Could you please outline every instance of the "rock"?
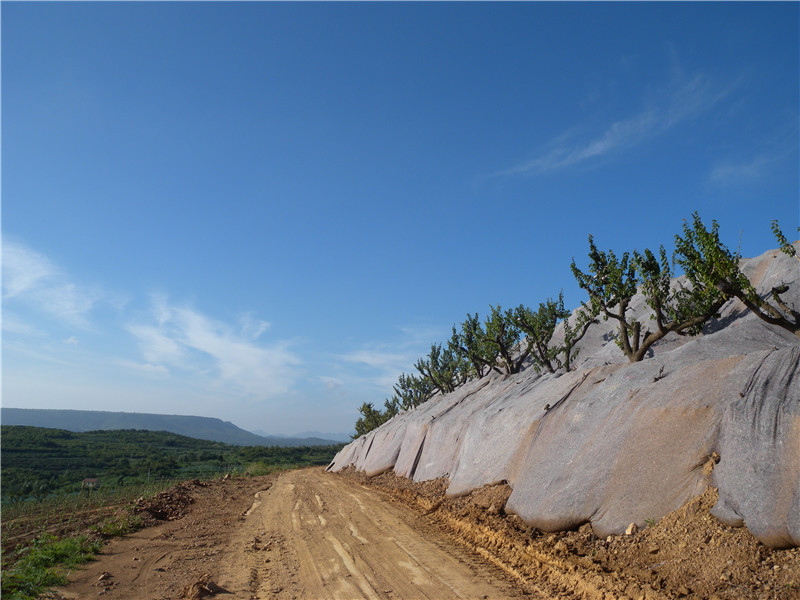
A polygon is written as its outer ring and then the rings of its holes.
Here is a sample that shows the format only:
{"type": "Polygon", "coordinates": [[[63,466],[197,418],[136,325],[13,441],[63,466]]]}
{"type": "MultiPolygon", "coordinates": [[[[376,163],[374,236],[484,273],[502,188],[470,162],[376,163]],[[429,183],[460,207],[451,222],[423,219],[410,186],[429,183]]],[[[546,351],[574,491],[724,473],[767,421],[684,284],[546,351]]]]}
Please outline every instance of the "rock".
{"type": "Polygon", "coordinates": [[[632,535],[636,534],[639,530],[638,525],[633,522],[628,525],[628,526],[625,531],[625,535],[629,536],[632,535]]]}
{"type": "Polygon", "coordinates": [[[590,522],[589,524],[588,522],[586,523],[580,527],[578,531],[582,534],[589,534],[593,535],[593,529],[590,522]]]}
{"type": "Polygon", "coordinates": [[[660,549],[657,545],[653,544],[654,545],[650,545],[647,549],[647,552],[651,554],[657,554],[660,550],[660,549]]]}
{"type": "Polygon", "coordinates": [[[553,547],[555,551],[561,553],[565,553],[568,551],[568,547],[563,541],[559,540],[553,547]]]}

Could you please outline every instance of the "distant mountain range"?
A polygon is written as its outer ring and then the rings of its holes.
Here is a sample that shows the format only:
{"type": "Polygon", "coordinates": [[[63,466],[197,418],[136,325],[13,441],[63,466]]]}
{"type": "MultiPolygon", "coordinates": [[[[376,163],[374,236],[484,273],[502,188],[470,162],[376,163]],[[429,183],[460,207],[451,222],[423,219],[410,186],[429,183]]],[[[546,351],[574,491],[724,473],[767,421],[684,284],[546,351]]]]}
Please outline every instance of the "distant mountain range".
{"type": "Polygon", "coordinates": [[[329,439],[313,436],[303,437],[291,436],[259,435],[242,429],[229,422],[216,418],[178,415],[57,409],[28,409],[3,407],[0,412],[0,422],[4,425],[21,425],[61,429],[75,432],[128,429],[155,431],[165,431],[199,439],[215,441],[236,445],[259,446],[310,446],[331,445],[345,440],[329,439]]]}
{"type": "Polygon", "coordinates": [[[345,433],[337,432],[339,433],[312,431],[306,431],[288,436],[277,434],[271,434],[262,430],[256,429],[252,432],[260,436],[269,437],[292,438],[319,438],[327,440],[332,440],[338,442],[348,442],[352,441],[352,435],[345,433]]]}

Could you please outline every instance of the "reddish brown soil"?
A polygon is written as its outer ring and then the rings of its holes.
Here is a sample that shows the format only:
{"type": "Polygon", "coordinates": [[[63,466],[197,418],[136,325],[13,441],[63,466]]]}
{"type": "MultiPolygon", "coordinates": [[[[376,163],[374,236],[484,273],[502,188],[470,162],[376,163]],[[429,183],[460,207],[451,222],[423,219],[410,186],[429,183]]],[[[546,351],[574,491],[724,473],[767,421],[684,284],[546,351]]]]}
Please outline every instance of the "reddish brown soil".
{"type": "Polygon", "coordinates": [[[362,483],[386,491],[426,515],[430,522],[504,569],[528,592],[544,591],[551,598],[706,598],[711,600],[744,599],[771,599],[794,600],[800,598],[800,548],[773,551],[760,543],[745,529],[726,526],[708,513],[718,497],[713,487],[680,509],[635,534],[598,539],[588,524],[575,531],[549,534],[530,529],[516,516],[506,514],[503,508],[512,490],[506,485],[488,486],[461,498],[445,499],[446,479],[417,484],[389,473],[370,478],[350,470],[344,475],[362,483]]]}

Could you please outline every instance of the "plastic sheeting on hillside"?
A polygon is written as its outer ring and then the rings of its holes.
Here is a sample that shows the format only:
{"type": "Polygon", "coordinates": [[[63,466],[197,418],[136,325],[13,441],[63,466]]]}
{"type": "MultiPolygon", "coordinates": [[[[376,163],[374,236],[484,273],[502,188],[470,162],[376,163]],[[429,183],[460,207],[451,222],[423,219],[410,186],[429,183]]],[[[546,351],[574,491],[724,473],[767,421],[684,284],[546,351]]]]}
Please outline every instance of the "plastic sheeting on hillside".
{"type": "MultiPolygon", "coordinates": [[[[733,300],[724,307],[720,319],[707,327],[707,334],[696,338],[671,336],[654,347],[651,359],[630,365],[613,343],[613,323],[601,323],[590,330],[581,346],[577,370],[563,375],[539,375],[531,367],[514,376],[493,375],[474,381],[398,416],[344,448],[328,467],[333,472],[352,465],[371,476],[392,469],[398,474],[418,481],[448,477],[448,496],[462,495],[485,485],[507,481],[513,490],[505,509],[544,531],[571,529],[590,521],[597,535],[619,534],[633,521],[643,528],[646,520],[659,518],[701,493],[710,484],[719,488],[719,501],[713,512],[724,522],[746,526],[762,542],[773,547],[800,546],[800,348],[797,337],[777,327],[768,326],[733,300]],[[721,458],[712,471],[714,451],[721,458]]],[[[758,289],[766,291],[784,281],[795,291],[800,289],[798,262],[774,250],[746,262],[743,268],[758,289]]],[[[640,296],[631,305],[643,315],[646,307],[640,296]]]]}

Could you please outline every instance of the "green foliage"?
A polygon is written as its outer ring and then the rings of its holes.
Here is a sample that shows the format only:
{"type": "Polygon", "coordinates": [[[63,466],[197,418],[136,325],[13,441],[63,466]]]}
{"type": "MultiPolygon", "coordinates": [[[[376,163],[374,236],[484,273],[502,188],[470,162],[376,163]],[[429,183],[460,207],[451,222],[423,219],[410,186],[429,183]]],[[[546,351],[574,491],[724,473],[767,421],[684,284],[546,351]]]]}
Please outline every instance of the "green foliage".
{"type": "Polygon", "coordinates": [[[486,341],[486,335],[477,313],[473,315],[468,314],[459,331],[453,325],[451,338],[448,344],[449,348],[465,363],[465,378],[475,377],[480,379],[491,370],[497,370],[497,354],[496,347],[486,341]]]}
{"type": "Polygon", "coordinates": [[[681,286],[671,287],[672,274],[666,252],[662,246],[657,259],[648,248],[642,255],[635,251],[635,261],[642,284],[641,291],[653,313],[651,319],[655,321],[657,329],[653,332],[645,331],[643,335],[643,347],[647,348],[670,332],[675,332],[681,335],[696,335],[700,333],[705,323],[715,316],[726,299],[719,296],[716,290],[700,281],[690,281],[691,285],[687,287],[681,286]]]}
{"type": "MultiPolygon", "coordinates": [[[[687,278],[693,286],[702,288],[709,297],[713,296],[722,301],[735,297],[744,303],[753,313],[766,322],[783,328],[800,337],[800,313],[782,300],[781,295],[788,291],[788,285],[782,284],[773,288],[767,298],[762,298],[752,284],[739,267],[740,255],[732,252],[719,240],[719,225],[713,220],[710,232],[705,226],[697,213],[693,213],[691,224],[684,222],[683,229],[683,237],[675,235],[676,249],[675,260],[683,269],[687,278]]],[[[773,222],[772,228],[781,246],[781,250],[792,256],[797,255],[781,232],[777,222],[773,222]]]]}
{"type": "Polygon", "coordinates": [[[357,420],[355,425],[356,433],[354,439],[378,427],[388,420],[389,416],[376,409],[372,403],[363,403],[358,409],[362,416],[357,420]]]}
{"type": "Polygon", "coordinates": [[[394,394],[392,401],[393,406],[397,409],[407,410],[416,407],[430,399],[434,391],[434,386],[430,379],[423,377],[419,377],[403,373],[400,376],[397,383],[393,386],[394,394]]]}
{"type": "Polygon", "coordinates": [[[83,478],[99,478],[100,488],[94,494],[113,488],[139,485],[155,479],[186,479],[194,477],[211,477],[224,472],[242,471],[249,462],[260,459],[271,465],[288,466],[328,463],[341,446],[295,447],[234,446],[222,443],[196,439],[165,432],[122,430],[75,433],[60,430],[31,427],[2,425],[2,495],[4,502],[42,501],[50,495],[90,493],[80,488],[83,478]]]}
{"type": "Polygon", "coordinates": [[[92,528],[95,533],[103,538],[120,537],[139,530],[143,525],[143,521],[140,515],[122,514],[105,520],[92,528]]]}
{"type": "Polygon", "coordinates": [[[415,367],[423,378],[427,379],[434,388],[443,394],[449,393],[455,390],[456,386],[464,382],[464,367],[463,362],[450,346],[443,349],[441,344],[432,344],[429,356],[420,359],[415,363],[415,367]]]}
{"type": "Polygon", "coordinates": [[[626,251],[619,259],[612,251],[605,252],[598,250],[591,235],[588,273],[579,270],[573,259],[571,268],[580,286],[588,292],[592,308],[583,320],[602,314],[605,320],[612,319],[618,322],[617,344],[631,362],[641,361],[654,344],[672,331],[681,335],[698,335],[708,320],[715,316],[727,297],[702,277],[696,277],[698,261],[705,260],[705,268],[708,273],[737,261],[730,254],[722,251],[716,237],[716,243],[709,243],[710,238],[699,236],[691,230],[687,239],[700,241],[699,250],[690,242],[677,237],[677,262],[683,266],[679,253],[694,249],[700,256],[685,262],[690,268],[685,272],[691,285],[673,287],[670,261],[662,245],[657,256],[648,248],[642,253],[634,251],[632,255],[626,251]],[[639,288],[652,312],[651,319],[657,326],[652,331],[646,324],[628,315],[630,302],[639,288]]]}
{"type": "Polygon", "coordinates": [[[561,291],[557,300],[550,298],[540,304],[536,311],[521,305],[514,310],[511,317],[518,328],[526,335],[528,345],[537,372],[544,370],[553,373],[562,368],[568,372],[571,368],[571,362],[577,354],[573,347],[582,339],[591,324],[595,323],[594,315],[584,304],[571,325],[569,321],[570,312],[564,308],[563,295],[561,291]],[[558,322],[563,322],[564,332],[563,344],[555,345],[550,344],[558,322]]]}
{"type": "Polygon", "coordinates": [[[500,306],[490,306],[490,313],[485,320],[485,336],[484,341],[494,347],[498,359],[506,374],[514,374],[519,372],[523,363],[530,353],[530,345],[526,343],[525,347],[518,347],[522,334],[521,330],[513,318],[514,310],[503,311],[500,306]]]}
{"type": "MultiPolygon", "coordinates": [[[[536,370],[554,373],[561,369],[569,372],[577,355],[576,346],[600,316],[618,322],[616,343],[631,362],[642,361],[654,344],[671,332],[681,335],[697,335],[730,297],[738,297],[763,320],[785,328],[800,336],[800,314],[779,297],[789,289],[785,284],[772,289],[771,301],[761,298],[738,266],[740,255],[731,253],[720,241],[717,222],[709,232],[695,212],[691,225],[684,222],[683,237],[677,235],[673,262],[683,268],[688,285],[675,284],[669,258],[662,245],[656,254],[650,250],[626,252],[619,256],[612,251],[600,251],[589,235],[589,264],[585,273],[572,260],[571,269],[578,283],[590,296],[572,316],[564,307],[562,292],[556,300],[549,298],[534,311],[523,305],[504,311],[498,306],[490,306],[490,313],[482,323],[477,313],[469,314],[459,328],[453,324],[451,337],[446,345],[432,344],[430,353],[415,363],[419,376],[402,374],[394,388],[394,395],[385,401],[383,412],[367,402],[358,409],[361,415],[356,424],[357,437],[379,426],[403,410],[413,408],[429,400],[435,391],[446,395],[473,377],[479,379],[491,372],[513,374],[519,372],[528,356],[532,357],[536,370]],[[649,321],[640,321],[629,314],[631,301],[639,291],[652,312],[649,321]],[[553,345],[552,340],[559,322],[563,327],[563,343],[553,345]]],[[[783,234],[774,220],[771,226],[783,252],[800,260],[794,247],[783,234]]]]}
{"type": "Polygon", "coordinates": [[[503,311],[501,307],[490,306],[490,313],[482,324],[477,313],[474,315],[468,314],[459,331],[453,326],[451,339],[448,343],[449,347],[462,362],[463,382],[472,377],[481,378],[491,370],[510,374],[519,372],[523,363],[530,353],[530,347],[518,348],[522,332],[514,317],[514,310],[503,311]]]}
{"type": "Polygon", "coordinates": [[[100,550],[102,543],[96,540],[91,542],[84,536],[70,538],[58,539],[50,534],[36,539],[19,560],[9,569],[4,569],[2,575],[2,591],[4,600],[33,600],[50,587],[67,583],[64,571],[91,560],[100,550]]]}
{"type": "Polygon", "coordinates": [[[539,303],[539,308],[535,311],[523,305],[518,306],[511,315],[513,322],[527,337],[527,341],[537,371],[544,369],[551,373],[555,373],[557,366],[557,359],[562,347],[550,345],[553,334],[559,321],[567,318],[570,313],[564,309],[563,293],[560,293],[557,301],[549,298],[543,303],[539,303]]]}
{"type": "Polygon", "coordinates": [[[636,272],[636,266],[629,253],[625,252],[619,259],[613,251],[603,252],[597,248],[591,235],[588,237],[590,247],[588,272],[582,272],[572,260],[571,269],[580,287],[587,291],[590,299],[592,314],[603,314],[604,320],[613,319],[618,322],[619,328],[616,343],[630,360],[634,361],[639,349],[641,323],[637,319],[629,320],[627,314],[631,300],[636,293],[639,281],[636,272]]]}
{"type": "Polygon", "coordinates": [[[559,368],[563,367],[568,373],[571,369],[572,361],[577,358],[578,352],[575,348],[576,344],[583,338],[591,325],[596,324],[596,319],[597,313],[589,306],[585,303],[582,303],[581,307],[576,313],[576,317],[571,324],[569,317],[563,319],[564,335],[564,342],[560,349],[559,368]]]}
{"type": "MultiPolygon", "coordinates": [[[[781,229],[777,220],[773,220],[771,223],[771,229],[777,241],[778,241],[780,250],[789,256],[795,258],[800,261],[800,256],[798,256],[796,250],[790,241],[786,238],[781,229]]],[[[800,232],[800,227],[798,227],[798,232],[800,232]]]]}

